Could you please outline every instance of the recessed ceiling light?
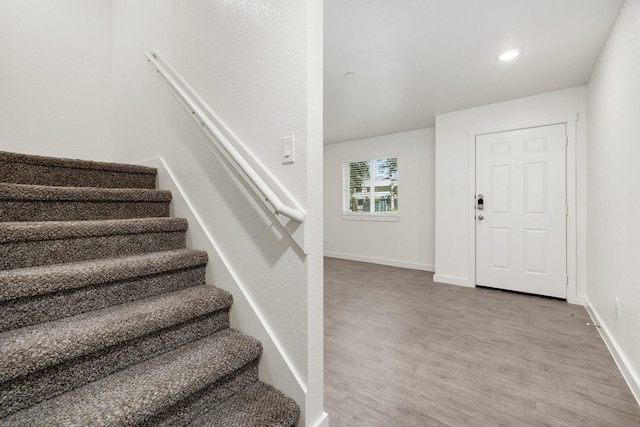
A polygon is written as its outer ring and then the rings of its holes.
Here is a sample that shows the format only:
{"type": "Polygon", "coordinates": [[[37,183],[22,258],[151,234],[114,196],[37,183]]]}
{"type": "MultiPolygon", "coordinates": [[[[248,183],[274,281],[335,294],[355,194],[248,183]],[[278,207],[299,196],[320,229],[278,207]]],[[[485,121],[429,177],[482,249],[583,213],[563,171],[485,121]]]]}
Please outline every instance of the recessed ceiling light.
{"type": "Polygon", "coordinates": [[[345,74],[345,78],[350,79],[354,78],[355,77],[355,73],[353,72],[348,72],[345,74]]]}
{"type": "Polygon", "coordinates": [[[507,61],[511,60],[515,58],[520,54],[521,50],[519,49],[512,49],[505,51],[497,58],[501,61],[507,61]]]}

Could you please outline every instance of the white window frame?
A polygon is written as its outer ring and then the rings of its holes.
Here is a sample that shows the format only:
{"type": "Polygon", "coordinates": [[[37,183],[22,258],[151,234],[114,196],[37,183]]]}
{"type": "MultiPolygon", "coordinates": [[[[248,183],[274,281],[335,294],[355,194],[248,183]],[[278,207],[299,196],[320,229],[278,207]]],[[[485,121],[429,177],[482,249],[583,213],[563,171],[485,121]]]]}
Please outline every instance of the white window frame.
{"type": "MultiPolygon", "coordinates": [[[[396,153],[386,156],[368,156],[368,158],[363,158],[344,160],[341,165],[342,169],[342,207],[341,218],[344,220],[367,221],[392,222],[398,222],[400,215],[399,210],[391,212],[377,212],[373,211],[365,212],[354,212],[350,210],[350,163],[370,161],[371,174],[369,175],[375,177],[374,162],[384,159],[395,158],[398,164],[396,173],[397,177],[398,199],[400,198],[400,159],[398,154],[396,153]]],[[[370,202],[371,209],[375,209],[374,204],[370,202]]]]}

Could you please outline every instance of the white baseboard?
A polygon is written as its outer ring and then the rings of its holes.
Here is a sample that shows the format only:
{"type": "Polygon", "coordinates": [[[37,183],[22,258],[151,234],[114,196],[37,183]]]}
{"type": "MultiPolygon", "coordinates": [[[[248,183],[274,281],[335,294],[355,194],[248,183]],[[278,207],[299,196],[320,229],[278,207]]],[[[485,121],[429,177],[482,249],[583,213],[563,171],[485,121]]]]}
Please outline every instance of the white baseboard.
{"type": "Polygon", "coordinates": [[[329,427],[329,417],[327,413],[323,411],[323,413],[318,420],[317,420],[310,426],[314,427],[329,427]]]}
{"type": "Polygon", "coordinates": [[[586,297],[582,295],[578,295],[574,297],[573,297],[569,295],[567,297],[567,303],[575,305],[585,306],[585,308],[587,304],[586,297]]]}
{"type": "Polygon", "coordinates": [[[342,259],[355,261],[371,263],[384,265],[403,268],[419,270],[432,272],[436,270],[434,265],[410,262],[398,260],[392,260],[381,258],[349,254],[328,251],[324,251],[324,256],[326,257],[342,259]]]}
{"type": "Polygon", "coordinates": [[[637,402],[640,406],[640,378],[636,372],[633,369],[626,356],[615,339],[611,334],[607,325],[603,322],[602,318],[589,302],[588,298],[584,298],[585,303],[584,305],[594,324],[599,325],[598,330],[621,373],[631,390],[637,402]]]}
{"type": "Polygon", "coordinates": [[[465,287],[469,287],[474,288],[475,284],[470,281],[469,279],[443,275],[439,274],[435,274],[433,280],[435,282],[453,285],[465,287]]]}

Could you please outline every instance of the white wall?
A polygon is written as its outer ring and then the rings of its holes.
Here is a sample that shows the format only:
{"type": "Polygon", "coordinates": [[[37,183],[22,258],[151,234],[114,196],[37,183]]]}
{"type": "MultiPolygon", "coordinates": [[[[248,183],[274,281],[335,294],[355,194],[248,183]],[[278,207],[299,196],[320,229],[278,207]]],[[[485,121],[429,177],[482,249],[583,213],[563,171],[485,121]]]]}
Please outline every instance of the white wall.
{"type": "Polygon", "coordinates": [[[515,124],[571,113],[578,113],[577,128],[576,172],[577,184],[577,278],[577,295],[569,295],[571,302],[579,302],[584,293],[586,246],[585,242],[586,224],[586,111],[587,91],[585,85],[519,99],[436,116],[436,236],[435,240],[436,266],[435,280],[466,286],[475,286],[475,271],[468,254],[472,248],[470,210],[474,203],[469,174],[470,166],[469,133],[506,125],[506,129],[515,124]]]}
{"type": "Polygon", "coordinates": [[[323,84],[324,38],[324,0],[309,0],[307,4],[307,84],[306,89],[307,105],[307,209],[308,213],[305,226],[305,240],[308,249],[307,268],[307,287],[308,367],[307,387],[311,392],[307,394],[306,406],[307,418],[306,424],[316,427],[329,427],[329,416],[324,410],[324,305],[323,301],[324,293],[323,232],[324,228],[323,209],[323,128],[324,88],[323,84]]]}
{"type": "Polygon", "coordinates": [[[261,377],[295,398],[303,409],[303,425],[312,425],[323,417],[322,350],[322,240],[321,184],[314,177],[321,172],[322,112],[322,1],[301,1],[265,2],[150,0],[113,0],[114,57],[116,96],[116,159],[136,162],[158,157],[163,159],[186,199],[219,250],[211,259],[227,259],[229,269],[217,263],[211,273],[216,285],[231,291],[236,302],[232,310],[232,326],[248,332],[259,330],[249,317],[236,314],[251,301],[292,370],[300,388],[296,389],[288,374],[278,372],[266,345],[261,364],[261,377]],[[306,258],[273,224],[271,219],[228,171],[148,64],[142,52],[153,48],[163,55],[202,97],[306,211],[306,258]],[[296,137],[296,164],[281,165],[281,138],[289,135],[296,137]]]}
{"type": "Polygon", "coordinates": [[[434,127],[418,130],[334,144],[325,145],[324,156],[324,193],[325,255],[335,257],[431,271],[434,269],[434,242],[435,212],[434,202],[435,158],[434,127]],[[398,176],[399,218],[397,222],[364,221],[342,216],[343,202],[342,164],[346,162],[390,157],[398,155],[398,176]]]}
{"type": "Polygon", "coordinates": [[[589,81],[588,88],[589,121],[588,178],[588,275],[587,294],[590,306],[597,316],[617,352],[628,369],[625,373],[640,402],[640,259],[640,186],[640,76],[640,0],[627,0],[589,81]],[[615,316],[615,297],[620,299],[620,319],[615,316]]]}
{"type": "Polygon", "coordinates": [[[1,0],[0,8],[0,150],[96,160],[113,160],[112,126],[113,122],[111,40],[111,0],[1,0]]]}

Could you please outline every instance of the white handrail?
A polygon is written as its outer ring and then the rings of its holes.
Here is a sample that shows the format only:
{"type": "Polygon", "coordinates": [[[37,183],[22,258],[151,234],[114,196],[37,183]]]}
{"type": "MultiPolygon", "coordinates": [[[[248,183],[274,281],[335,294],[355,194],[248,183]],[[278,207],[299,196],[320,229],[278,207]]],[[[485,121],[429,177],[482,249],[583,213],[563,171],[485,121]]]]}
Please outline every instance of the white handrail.
{"type": "Polygon", "coordinates": [[[276,214],[281,214],[300,223],[304,222],[304,213],[299,210],[286,205],[282,201],[236,149],[222,132],[209,118],[198,104],[180,85],[176,83],[172,75],[178,74],[164,61],[161,61],[167,65],[160,64],[157,52],[150,51],[145,53],[149,61],[154,67],[164,83],[171,89],[190,110],[192,114],[197,120],[199,124],[213,134],[216,140],[210,138],[217,147],[221,148],[228,154],[227,158],[237,165],[250,182],[253,188],[257,189],[260,193],[259,195],[272,206],[276,214]]]}

